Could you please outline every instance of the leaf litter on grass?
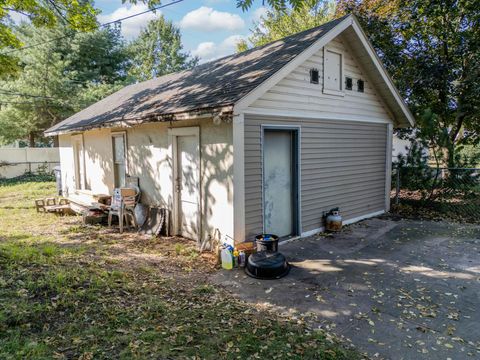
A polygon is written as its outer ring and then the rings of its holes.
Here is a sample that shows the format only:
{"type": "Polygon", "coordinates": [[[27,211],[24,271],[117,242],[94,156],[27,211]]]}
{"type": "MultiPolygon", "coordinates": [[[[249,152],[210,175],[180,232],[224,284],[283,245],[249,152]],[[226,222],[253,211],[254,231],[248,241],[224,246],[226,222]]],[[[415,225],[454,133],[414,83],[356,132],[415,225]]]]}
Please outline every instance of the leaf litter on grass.
{"type": "Polygon", "coordinates": [[[79,359],[155,358],[283,358],[349,359],[361,358],[359,354],[346,348],[326,332],[309,330],[303,322],[280,318],[273,313],[233,298],[225,289],[215,287],[207,282],[208,273],[215,270],[215,258],[208,253],[199,253],[192,242],[177,238],[154,239],[130,233],[120,234],[114,229],[80,225],[79,217],[56,217],[50,214],[37,214],[33,207],[33,198],[51,195],[56,190],[53,183],[32,183],[10,184],[8,190],[0,187],[1,232],[7,235],[0,239],[0,358],[75,358],[79,359]],[[6,211],[1,209],[12,191],[16,194],[16,208],[6,211]],[[31,224],[27,229],[19,220],[27,218],[26,213],[31,224]],[[25,234],[20,242],[17,234],[25,234]]]}

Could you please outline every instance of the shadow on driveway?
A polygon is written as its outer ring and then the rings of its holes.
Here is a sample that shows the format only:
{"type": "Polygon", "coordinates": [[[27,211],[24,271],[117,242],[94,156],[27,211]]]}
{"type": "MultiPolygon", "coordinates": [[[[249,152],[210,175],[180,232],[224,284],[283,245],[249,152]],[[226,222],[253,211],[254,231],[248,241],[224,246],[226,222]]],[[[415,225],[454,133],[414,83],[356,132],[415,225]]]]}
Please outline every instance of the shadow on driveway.
{"type": "Polygon", "coordinates": [[[247,277],[241,270],[219,272],[213,278],[214,282],[224,286],[235,295],[248,301],[273,307],[285,315],[304,318],[315,328],[322,327],[352,342],[359,350],[367,352],[370,356],[393,359],[464,359],[480,357],[480,226],[403,220],[398,222],[378,218],[364,221],[344,229],[342,233],[331,236],[315,236],[281,244],[280,250],[292,264],[292,270],[287,277],[279,280],[261,281],[247,277]]]}

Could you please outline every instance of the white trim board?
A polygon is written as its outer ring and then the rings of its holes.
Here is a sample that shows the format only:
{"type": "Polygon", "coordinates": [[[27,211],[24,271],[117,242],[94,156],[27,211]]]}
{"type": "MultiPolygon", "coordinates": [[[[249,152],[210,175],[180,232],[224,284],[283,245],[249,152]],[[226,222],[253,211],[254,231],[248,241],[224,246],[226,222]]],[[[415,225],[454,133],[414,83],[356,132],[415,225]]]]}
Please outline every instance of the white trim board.
{"type": "Polygon", "coordinates": [[[302,158],[301,149],[301,140],[302,136],[301,129],[301,125],[297,124],[262,124],[261,127],[260,151],[261,157],[261,187],[262,201],[261,205],[262,211],[262,232],[265,233],[265,220],[264,216],[265,208],[264,172],[264,140],[265,130],[284,130],[295,131],[297,136],[296,161],[297,168],[296,170],[297,174],[296,178],[297,186],[297,200],[296,198],[297,206],[297,222],[296,226],[298,234],[301,234],[302,230],[302,225],[301,188],[301,162],[302,158]]]}
{"type": "Polygon", "coordinates": [[[386,156],[385,187],[385,207],[386,211],[390,211],[390,199],[392,171],[392,157],[393,135],[393,125],[388,123],[387,127],[387,131],[386,156]]]}
{"type": "Polygon", "coordinates": [[[368,39],[366,35],[355,16],[351,16],[352,20],[352,27],[372,60],[377,70],[380,74],[385,83],[402,111],[410,126],[415,126],[415,120],[412,114],[405,103],[403,99],[400,95],[391,78],[387,72],[376,52],[368,39]]]}
{"type": "Polygon", "coordinates": [[[198,144],[198,182],[197,186],[198,194],[197,200],[198,206],[197,213],[198,211],[197,222],[198,220],[197,231],[198,238],[195,239],[199,245],[202,239],[202,220],[201,205],[202,197],[201,176],[202,172],[201,165],[201,157],[200,128],[196,126],[194,127],[190,127],[168,128],[168,136],[169,152],[172,157],[172,192],[173,206],[172,204],[173,231],[174,235],[178,235],[179,231],[179,219],[178,208],[179,204],[178,193],[175,188],[175,180],[177,177],[178,166],[177,149],[177,136],[195,136],[198,144]]]}
{"type": "Polygon", "coordinates": [[[368,117],[363,119],[358,117],[358,115],[346,116],[339,116],[337,113],[333,116],[325,116],[320,113],[304,112],[295,110],[295,111],[282,110],[260,109],[252,108],[248,108],[244,110],[244,114],[250,115],[271,116],[294,119],[304,119],[327,120],[352,121],[360,122],[390,124],[393,122],[387,119],[379,118],[368,117]]]}
{"type": "MultiPolygon", "coordinates": [[[[380,211],[374,212],[343,221],[343,225],[349,225],[357,222],[362,220],[374,217],[381,215],[385,213],[385,209],[380,211]]],[[[301,234],[300,238],[303,238],[311,236],[319,233],[324,231],[325,229],[324,227],[320,227],[315,229],[304,232],[301,234]]],[[[298,239],[296,238],[294,239],[289,239],[282,242],[279,244],[287,243],[296,239],[298,239]]]]}
{"type": "MultiPolygon", "coordinates": [[[[111,143],[112,149],[112,162],[115,168],[114,159],[115,161],[115,155],[114,150],[115,150],[113,137],[117,137],[121,136],[123,137],[124,145],[124,150],[125,172],[125,180],[126,180],[130,173],[129,166],[129,155],[127,139],[127,131],[112,131],[110,134],[111,143]]],[[[113,183],[115,183],[115,171],[113,171],[113,183]]]]}
{"type": "Polygon", "coordinates": [[[234,155],[233,168],[233,198],[234,220],[233,218],[234,226],[234,239],[239,242],[243,242],[245,239],[245,164],[244,160],[245,156],[244,142],[245,144],[244,127],[244,114],[233,115],[233,150],[234,155]]]}
{"type": "Polygon", "coordinates": [[[83,134],[75,134],[71,135],[70,142],[72,149],[73,153],[74,175],[74,183],[75,191],[82,191],[87,190],[87,177],[86,170],[85,151],[84,138],[83,134]],[[79,144],[80,148],[77,148],[77,141],[79,144]],[[77,152],[78,154],[78,160],[77,157],[77,152]]]}

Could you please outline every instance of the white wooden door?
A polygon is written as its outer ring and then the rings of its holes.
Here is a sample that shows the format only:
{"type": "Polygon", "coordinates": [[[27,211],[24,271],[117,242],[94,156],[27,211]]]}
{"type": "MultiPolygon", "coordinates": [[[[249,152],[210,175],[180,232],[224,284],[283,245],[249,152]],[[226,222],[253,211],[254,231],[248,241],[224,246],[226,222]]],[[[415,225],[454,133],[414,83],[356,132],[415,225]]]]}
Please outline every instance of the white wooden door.
{"type": "Polygon", "coordinates": [[[294,209],[293,198],[294,187],[292,173],[293,169],[292,162],[292,148],[293,144],[291,131],[266,130],[264,134],[263,156],[264,160],[264,231],[282,237],[292,235],[293,231],[293,214],[294,209]]]}
{"type": "Polygon", "coordinates": [[[175,136],[176,149],[174,162],[176,165],[174,184],[174,188],[176,193],[176,220],[177,234],[192,239],[199,240],[200,218],[200,196],[199,191],[200,180],[199,171],[200,167],[199,144],[199,139],[197,135],[179,135],[175,136]]]}

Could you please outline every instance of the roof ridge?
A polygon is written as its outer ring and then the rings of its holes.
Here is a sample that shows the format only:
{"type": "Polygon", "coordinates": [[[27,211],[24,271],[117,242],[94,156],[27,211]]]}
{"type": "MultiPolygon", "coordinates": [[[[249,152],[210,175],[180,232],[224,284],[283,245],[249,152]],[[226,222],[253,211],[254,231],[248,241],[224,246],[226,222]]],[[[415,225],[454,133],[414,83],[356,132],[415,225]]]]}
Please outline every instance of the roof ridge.
{"type": "Polygon", "coordinates": [[[277,42],[284,41],[292,38],[306,33],[315,31],[327,26],[333,23],[342,21],[346,18],[352,14],[347,14],[337,18],[329,21],[315,27],[298,32],[270,42],[263,45],[257,46],[242,52],[226,55],[222,57],[205,62],[194,67],[193,68],[181,70],[176,72],[163,75],[159,77],[136,83],[137,84],[161,79],[173,74],[177,74],[184,73],[193,72],[212,65],[217,62],[219,63],[226,59],[232,59],[236,57],[248,55],[251,52],[260,50],[277,42]]]}
{"type": "Polygon", "coordinates": [[[201,64],[196,67],[189,69],[192,70],[196,68],[209,64],[216,62],[220,62],[222,60],[229,58],[233,58],[237,56],[245,55],[253,51],[257,51],[263,48],[271,45],[274,43],[295,37],[305,33],[312,32],[333,23],[342,21],[346,18],[352,14],[347,14],[337,18],[333,19],[320,25],[298,32],[270,42],[262,45],[251,48],[241,52],[227,55],[220,58],[214,59],[207,62],[201,64]]]}
{"type": "Polygon", "coordinates": [[[230,55],[210,61],[195,67],[137,83],[131,84],[80,111],[48,129],[45,133],[58,133],[75,129],[99,127],[106,123],[127,118],[134,119],[144,119],[158,115],[190,111],[201,108],[210,108],[218,105],[233,104],[251,91],[271,76],[307,48],[324,36],[346,18],[348,15],[330,21],[323,24],[243,52],[230,55]]]}

